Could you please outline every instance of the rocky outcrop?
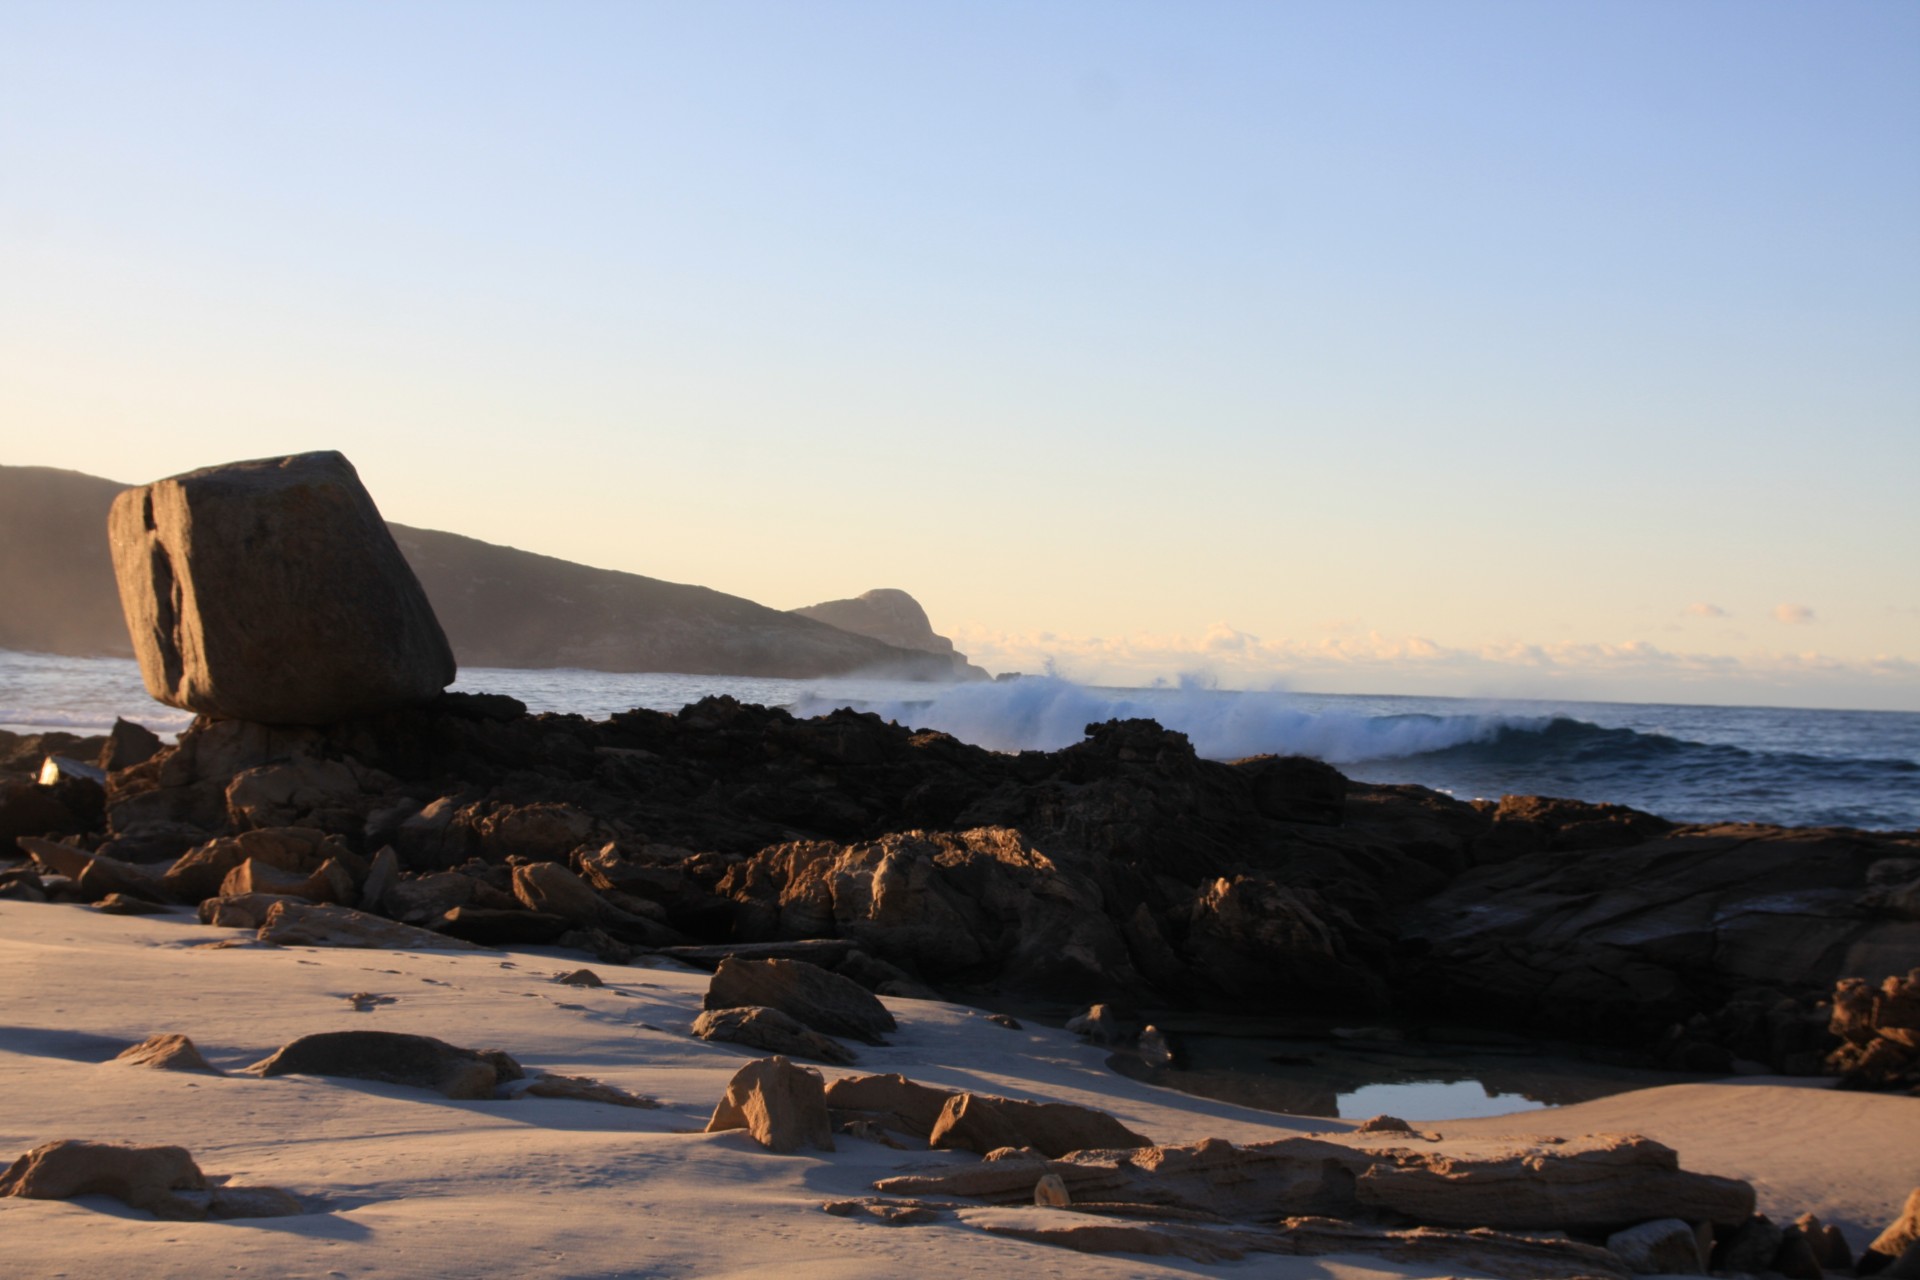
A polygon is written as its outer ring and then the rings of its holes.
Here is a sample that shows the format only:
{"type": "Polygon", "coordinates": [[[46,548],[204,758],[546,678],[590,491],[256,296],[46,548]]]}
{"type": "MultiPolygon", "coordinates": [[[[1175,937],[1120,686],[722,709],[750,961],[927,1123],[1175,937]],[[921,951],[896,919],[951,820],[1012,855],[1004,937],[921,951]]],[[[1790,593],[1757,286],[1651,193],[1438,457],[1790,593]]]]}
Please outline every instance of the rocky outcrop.
{"type": "Polygon", "coordinates": [[[275,724],[328,724],[431,699],[454,680],[454,656],[422,590],[350,463],[338,453],[322,452],[211,467],[129,490],[115,499],[109,518],[109,539],[123,607],[148,692],[158,701],[211,716],[275,724]]]}
{"type": "Polygon", "coordinates": [[[830,1152],[835,1149],[820,1073],[775,1056],[746,1064],[733,1076],[705,1131],[712,1133],[744,1128],[758,1144],[776,1153],[789,1154],[807,1146],[830,1152]]]}
{"type": "Polygon", "coordinates": [[[453,1099],[490,1099],[499,1085],[524,1077],[519,1065],[504,1052],[467,1050],[429,1036],[379,1031],[342,1031],[302,1036],[246,1070],[262,1077],[297,1074],[354,1078],[433,1090],[453,1099]]]}
{"type": "Polygon", "coordinates": [[[1889,975],[1876,987],[1858,978],[1844,978],[1835,989],[1829,1027],[1843,1042],[1828,1058],[1828,1070],[1839,1075],[1841,1088],[1920,1091],[1920,967],[1902,975],[1889,975]]]}
{"type": "Polygon", "coordinates": [[[814,620],[854,634],[866,636],[898,648],[936,655],[949,661],[954,677],[969,680],[988,680],[988,672],[968,662],[965,655],[957,652],[951,640],[934,632],[924,608],[907,592],[893,588],[877,588],[850,599],[834,600],[790,610],[792,614],[814,620]]]}
{"type": "Polygon", "coordinates": [[[1151,1146],[1132,1151],[1084,1150],[1051,1160],[1018,1154],[951,1171],[882,1179],[873,1188],[887,1194],[925,1196],[955,1195],[1002,1204],[1026,1203],[1041,1175],[1058,1175],[1074,1202],[1125,1202],[1222,1220],[1269,1224],[1300,1215],[1365,1218],[1385,1213],[1429,1225],[1548,1231],[1577,1230],[1601,1236],[1661,1217],[1678,1216],[1734,1227],[1751,1217],[1755,1192],[1743,1182],[1679,1170],[1673,1150],[1634,1136],[1590,1135],[1578,1138],[1490,1145],[1421,1143],[1418,1148],[1380,1145],[1378,1139],[1291,1138],[1239,1146],[1217,1139],[1181,1146],[1151,1146]]]}

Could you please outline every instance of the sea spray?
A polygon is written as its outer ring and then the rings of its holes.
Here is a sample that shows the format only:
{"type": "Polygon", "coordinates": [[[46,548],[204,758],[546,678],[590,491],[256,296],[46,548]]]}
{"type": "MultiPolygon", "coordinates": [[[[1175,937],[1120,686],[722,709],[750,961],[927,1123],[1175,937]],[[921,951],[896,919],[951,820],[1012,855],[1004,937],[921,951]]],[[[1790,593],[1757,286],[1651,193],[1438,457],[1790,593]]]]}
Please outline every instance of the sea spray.
{"type": "MultiPolygon", "coordinates": [[[[1405,757],[1497,738],[1504,730],[1544,728],[1548,718],[1469,714],[1446,716],[1417,713],[1384,716],[1365,712],[1303,708],[1296,694],[1273,692],[1230,692],[1191,686],[1115,691],[1080,685],[1058,677],[1041,676],[1003,683],[944,686],[917,697],[854,703],[855,708],[910,725],[940,730],[995,751],[1055,750],[1081,740],[1088,725],[1115,719],[1146,718],[1186,735],[1201,757],[1231,759],[1261,754],[1303,754],[1337,764],[1405,757]]],[[[814,716],[848,704],[844,696],[812,691],[792,704],[795,715],[814,716]]]]}

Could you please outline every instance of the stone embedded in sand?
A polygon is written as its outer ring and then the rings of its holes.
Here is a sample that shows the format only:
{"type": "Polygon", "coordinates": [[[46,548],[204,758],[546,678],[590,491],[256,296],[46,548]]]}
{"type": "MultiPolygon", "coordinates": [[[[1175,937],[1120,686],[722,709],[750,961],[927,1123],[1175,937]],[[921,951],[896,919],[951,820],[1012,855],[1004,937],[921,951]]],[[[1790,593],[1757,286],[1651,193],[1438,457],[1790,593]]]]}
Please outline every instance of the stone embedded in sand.
{"type": "Polygon", "coordinates": [[[856,1055],[844,1045],[803,1025],[779,1010],[765,1007],[706,1010],[694,1022],[691,1034],[703,1040],[735,1043],[781,1055],[844,1065],[856,1061],[856,1055]]]}
{"type": "Polygon", "coordinates": [[[147,689],[158,701],[211,716],[276,724],[329,724],[431,699],[455,679],[454,658],[432,608],[349,461],[335,451],[214,466],[125,491],[113,503],[108,528],[121,600],[147,689]]]}
{"type": "Polygon", "coordinates": [[[947,1207],[878,1197],[859,1198],[824,1202],[821,1206],[822,1211],[839,1217],[862,1216],[886,1226],[917,1225],[938,1220],[948,1212],[947,1207]]]}
{"type": "Polygon", "coordinates": [[[652,1098],[635,1094],[590,1078],[543,1073],[531,1079],[523,1092],[532,1096],[571,1099],[644,1109],[658,1108],[660,1104],[652,1098]]]}
{"type": "Polygon", "coordinates": [[[745,1128],[757,1143],[777,1153],[791,1153],[806,1145],[831,1152],[834,1146],[822,1079],[817,1071],[795,1065],[783,1057],[777,1056],[748,1063],[733,1076],[705,1131],[714,1132],[745,1128]]]}
{"type": "Polygon", "coordinates": [[[284,946],[323,946],[399,950],[478,950],[476,944],[423,929],[383,919],[340,906],[281,900],[272,905],[259,929],[259,941],[284,946]]]}
{"type": "Polygon", "coordinates": [[[593,970],[582,968],[554,976],[553,981],[559,984],[583,988],[599,988],[606,984],[593,970]]]}
{"type": "Polygon", "coordinates": [[[1149,1147],[1152,1140],[1132,1131],[1106,1112],[1064,1103],[1029,1102],[961,1092],[947,1100],[929,1135],[929,1144],[936,1149],[961,1149],[983,1154],[1001,1147],[1031,1147],[1052,1158],[1077,1151],[1149,1147]]]}
{"type": "Polygon", "coordinates": [[[1756,1196],[1751,1185],[1741,1181],[1681,1171],[1674,1150],[1641,1136],[1593,1135],[1577,1147],[1519,1149],[1498,1158],[1470,1160],[1437,1156],[1398,1163],[1376,1161],[1359,1174],[1354,1191],[1360,1205],[1407,1214],[1416,1221],[1446,1226],[1611,1231],[1666,1215],[1736,1227],[1751,1217],[1756,1196]]]}
{"type": "Polygon", "coordinates": [[[221,1074],[206,1061],[188,1036],[177,1033],[159,1033],[121,1052],[113,1060],[129,1065],[168,1070],[190,1070],[221,1074]]]}
{"type": "Polygon", "coordinates": [[[747,960],[732,958],[721,960],[702,1004],[708,1010],[761,1006],[775,1008],[819,1031],[880,1046],[882,1033],[895,1030],[898,1024],[880,1001],[853,981],[804,962],[784,960],[747,960]]]}
{"type": "Polygon", "coordinates": [[[1372,1117],[1363,1122],[1354,1131],[1362,1134],[1382,1133],[1395,1133],[1408,1134],[1412,1133],[1412,1128],[1405,1120],[1385,1114],[1372,1117]]]}
{"type": "Polygon", "coordinates": [[[829,1083],[826,1090],[827,1105],[836,1111],[862,1113],[899,1132],[925,1140],[930,1136],[945,1106],[956,1093],[915,1082],[897,1073],[844,1076],[829,1083]]]}
{"type": "Polygon", "coordinates": [[[102,913],[116,915],[147,915],[163,913],[169,910],[166,905],[131,895],[116,892],[107,894],[92,905],[102,913]]]}
{"type": "Polygon", "coordinates": [[[1071,1203],[1070,1195],[1063,1180],[1056,1174],[1049,1173],[1041,1176],[1034,1185],[1034,1205],[1042,1207],[1068,1207],[1071,1203]]]}
{"type": "Polygon", "coordinates": [[[1612,1234],[1607,1239],[1607,1247],[1636,1275],[1693,1275],[1705,1273],[1705,1266],[1700,1254],[1694,1228],[1686,1221],[1675,1218],[1655,1219],[1612,1234]]]}
{"type": "Polygon", "coordinates": [[[524,1076],[516,1061],[501,1051],[470,1051],[427,1036],[379,1031],[326,1032],[301,1037],[245,1070],[265,1078],[294,1073],[362,1079],[434,1090],[456,1100],[492,1099],[499,1084],[524,1076]]]}
{"type": "Polygon", "coordinates": [[[208,1216],[204,1206],[175,1193],[181,1191],[205,1191],[205,1177],[185,1148],[174,1146],[144,1147],[70,1140],[42,1144],[21,1156],[0,1176],[0,1195],[40,1199],[66,1199],[89,1194],[104,1194],[168,1220],[197,1220],[208,1216]]]}

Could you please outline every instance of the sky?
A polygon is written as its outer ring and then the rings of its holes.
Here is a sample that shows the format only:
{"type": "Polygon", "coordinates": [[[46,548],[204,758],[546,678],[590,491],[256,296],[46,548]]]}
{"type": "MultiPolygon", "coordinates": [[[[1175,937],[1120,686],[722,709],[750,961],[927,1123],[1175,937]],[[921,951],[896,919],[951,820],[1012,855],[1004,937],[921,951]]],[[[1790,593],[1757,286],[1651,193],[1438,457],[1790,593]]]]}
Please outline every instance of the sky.
{"type": "Polygon", "coordinates": [[[140,482],[221,461],[335,447],[349,455],[388,518],[793,607],[886,585],[907,589],[978,663],[1120,684],[1189,676],[1231,687],[1920,709],[1920,7],[1910,3],[1245,2],[655,3],[184,3],[0,0],[0,458],[140,482]]]}

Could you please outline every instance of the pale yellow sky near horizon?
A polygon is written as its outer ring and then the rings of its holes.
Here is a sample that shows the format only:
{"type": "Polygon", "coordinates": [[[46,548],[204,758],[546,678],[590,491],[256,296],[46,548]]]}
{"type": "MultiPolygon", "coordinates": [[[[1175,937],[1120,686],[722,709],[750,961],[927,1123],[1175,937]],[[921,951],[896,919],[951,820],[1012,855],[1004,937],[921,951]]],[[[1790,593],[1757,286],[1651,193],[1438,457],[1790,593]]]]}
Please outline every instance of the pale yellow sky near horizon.
{"type": "Polygon", "coordinates": [[[81,5],[0,14],[0,461],[61,466],[135,483],[221,461],[323,447],[347,453],[389,517],[595,565],[710,586],[784,608],[896,585],[982,664],[1120,684],[1193,675],[1235,687],[1920,709],[1920,218],[1919,10],[1846,2],[1816,13],[1734,6],[1295,6],[1198,11],[1149,5],[785,6],[249,6],[210,1],[93,21],[81,5]]]}

